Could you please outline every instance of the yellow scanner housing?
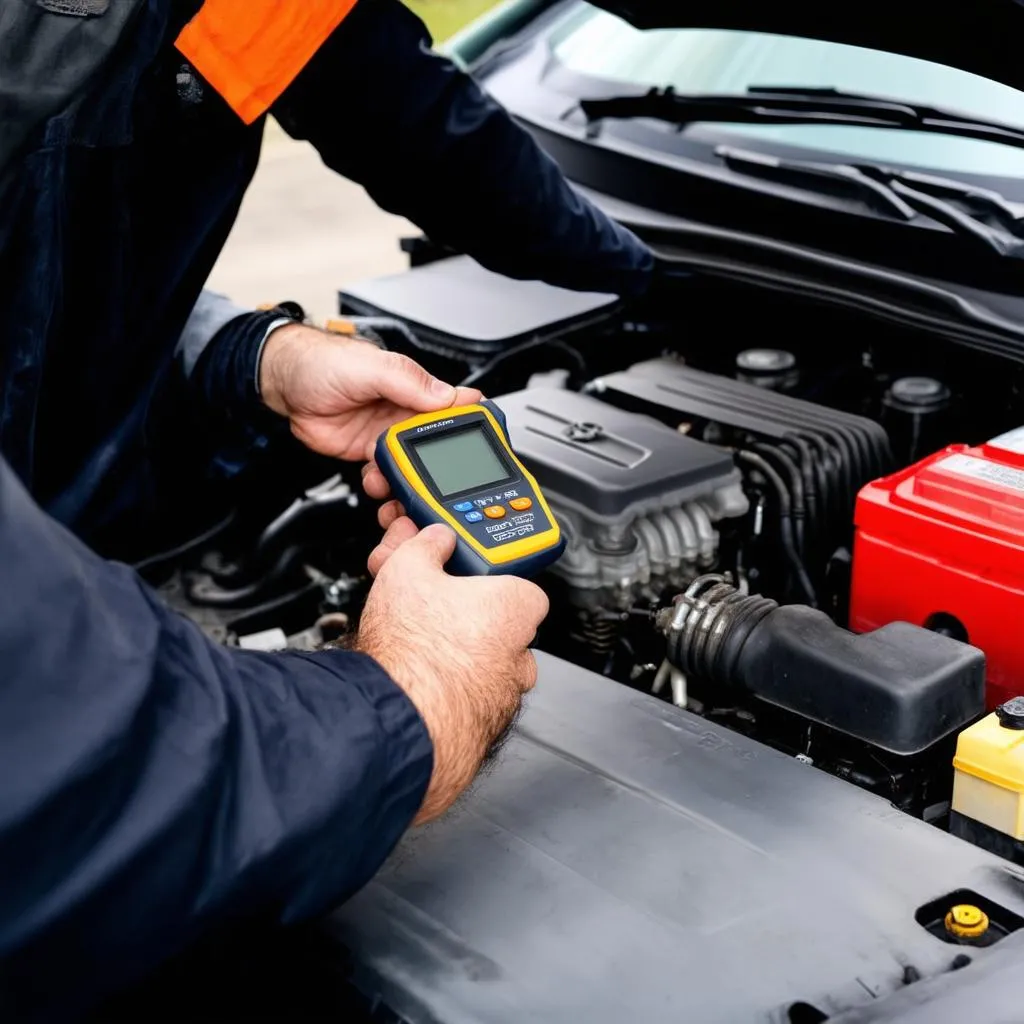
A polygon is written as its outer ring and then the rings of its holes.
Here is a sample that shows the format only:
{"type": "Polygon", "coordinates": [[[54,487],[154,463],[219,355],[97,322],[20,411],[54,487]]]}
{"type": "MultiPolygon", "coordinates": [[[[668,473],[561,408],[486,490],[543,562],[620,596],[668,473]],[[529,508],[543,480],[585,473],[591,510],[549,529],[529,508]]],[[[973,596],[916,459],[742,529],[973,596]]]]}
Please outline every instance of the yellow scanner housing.
{"type": "Polygon", "coordinates": [[[494,403],[486,402],[418,414],[390,427],[377,442],[376,459],[394,492],[418,526],[440,521],[455,530],[459,544],[449,568],[463,574],[511,573],[528,577],[556,559],[565,547],[559,526],[536,480],[517,457],[510,444],[504,417],[494,403]],[[491,479],[473,479],[466,466],[448,459],[447,465],[430,467],[427,453],[433,444],[459,436],[481,447],[485,464],[502,469],[490,472],[491,479]],[[454,492],[444,487],[438,468],[447,476],[461,479],[467,485],[454,492]]]}

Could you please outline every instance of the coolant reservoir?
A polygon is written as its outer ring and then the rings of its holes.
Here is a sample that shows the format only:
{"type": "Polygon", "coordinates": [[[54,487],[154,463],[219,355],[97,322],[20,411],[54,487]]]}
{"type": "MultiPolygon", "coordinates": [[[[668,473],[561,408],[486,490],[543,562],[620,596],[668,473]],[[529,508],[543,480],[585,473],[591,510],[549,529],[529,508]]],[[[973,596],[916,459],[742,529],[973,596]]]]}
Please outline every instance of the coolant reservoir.
{"type": "Polygon", "coordinates": [[[1024,850],[1024,697],[1016,697],[959,734],[954,762],[955,773],[953,794],[951,830],[960,837],[1016,860],[1024,850]]]}

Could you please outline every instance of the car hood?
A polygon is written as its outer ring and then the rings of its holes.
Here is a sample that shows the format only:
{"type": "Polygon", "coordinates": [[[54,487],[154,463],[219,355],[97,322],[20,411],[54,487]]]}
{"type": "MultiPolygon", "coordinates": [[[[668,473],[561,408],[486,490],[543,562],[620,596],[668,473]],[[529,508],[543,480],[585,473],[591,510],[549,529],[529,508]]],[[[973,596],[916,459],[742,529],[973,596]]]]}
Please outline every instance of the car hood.
{"type": "Polygon", "coordinates": [[[673,27],[735,29],[820,39],[906,55],[958,68],[1024,91],[1024,61],[1020,57],[1024,43],[1024,0],[902,0],[897,5],[888,0],[862,0],[839,7],[829,4],[810,5],[792,0],[719,0],[697,3],[687,0],[592,0],[595,4],[622,17],[639,28],[668,28],[673,27]]]}

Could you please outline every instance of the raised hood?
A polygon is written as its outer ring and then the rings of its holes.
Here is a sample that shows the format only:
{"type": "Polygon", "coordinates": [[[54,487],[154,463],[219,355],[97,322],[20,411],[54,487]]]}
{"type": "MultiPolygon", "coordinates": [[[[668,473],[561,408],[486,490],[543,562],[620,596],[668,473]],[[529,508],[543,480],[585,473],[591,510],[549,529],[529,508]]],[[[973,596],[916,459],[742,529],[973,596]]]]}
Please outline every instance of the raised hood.
{"type": "Polygon", "coordinates": [[[735,29],[814,38],[897,53],[955,67],[1024,91],[1024,0],[858,0],[842,4],[796,2],[791,0],[591,0],[641,28],[677,27],[735,29]]]}

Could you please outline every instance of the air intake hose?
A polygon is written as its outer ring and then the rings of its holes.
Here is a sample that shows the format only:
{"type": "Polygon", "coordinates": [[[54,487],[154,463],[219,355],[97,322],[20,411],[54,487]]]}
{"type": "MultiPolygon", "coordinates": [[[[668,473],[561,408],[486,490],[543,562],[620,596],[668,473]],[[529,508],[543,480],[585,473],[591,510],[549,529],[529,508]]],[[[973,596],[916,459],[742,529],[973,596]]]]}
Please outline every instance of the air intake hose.
{"type": "Polygon", "coordinates": [[[689,676],[722,686],[739,687],[772,704],[895,754],[916,755],[984,713],[984,654],[975,648],[909,623],[891,623],[869,633],[856,635],[838,626],[822,612],[803,605],[781,606],[762,596],[743,595],[723,576],[706,575],[699,578],[655,619],[658,627],[667,637],[667,660],[689,676]]]}

